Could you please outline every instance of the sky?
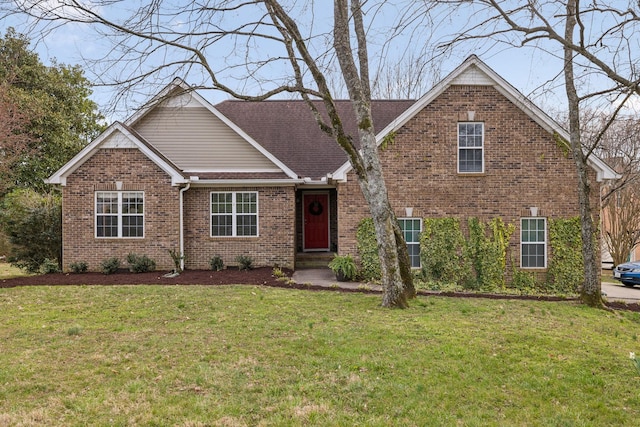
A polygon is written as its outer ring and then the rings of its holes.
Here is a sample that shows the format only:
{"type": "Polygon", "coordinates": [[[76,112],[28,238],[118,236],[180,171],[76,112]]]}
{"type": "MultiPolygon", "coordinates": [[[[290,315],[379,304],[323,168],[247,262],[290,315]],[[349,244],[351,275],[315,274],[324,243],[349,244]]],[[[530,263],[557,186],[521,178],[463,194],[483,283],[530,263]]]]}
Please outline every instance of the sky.
{"type": "MultiPolygon", "coordinates": [[[[470,54],[475,54],[522,93],[544,109],[550,112],[552,116],[565,109],[564,89],[556,83],[552,91],[540,89],[547,82],[557,77],[561,71],[562,62],[548,52],[532,48],[516,48],[504,45],[477,42],[458,46],[440,65],[440,77],[444,77],[457,66],[470,54]]],[[[84,61],[87,58],[97,58],[110,48],[109,40],[99,37],[87,28],[79,24],[67,24],[47,33],[46,38],[28,34],[32,23],[27,17],[13,16],[0,25],[3,32],[10,26],[32,38],[32,48],[37,52],[44,63],[48,64],[55,58],[59,63],[81,65],[90,81],[95,81],[96,75],[104,72],[97,67],[84,61]]],[[[441,41],[446,39],[470,22],[471,17],[468,12],[459,11],[435,17],[439,20],[436,33],[432,34],[413,30],[414,37],[410,39],[406,36],[398,37],[396,47],[403,44],[411,45],[427,39],[441,41]]],[[[142,103],[161,90],[163,85],[150,85],[146,92],[132,98],[127,106],[108,114],[108,120],[124,120],[133,105],[142,103]]],[[[108,87],[95,87],[92,98],[103,111],[116,99],[116,88],[108,87]]],[[[330,20],[331,8],[324,7],[313,11],[314,26],[319,27],[322,22],[330,20]]],[[[206,91],[200,93],[214,104],[230,97],[225,93],[206,91]]],[[[182,76],[190,84],[199,83],[199,76],[182,76]]],[[[103,11],[116,19],[125,12],[115,10],[103,11]]],[[[376,19],[383,23],[390,23],[392,19],[382,13],[376,19]]],[[[372,43],[368,46],[374,57],[381,44],[372,43]]],[[[605,84],[597,81],[590,83],[596,88],[605,84]]],[[[220,54],[220,59],[228,57],[229,52],[220,54]]],[[[55,4],[56,0],[51,0],[46,3],[55,4]]],[[[174,22],[177,28],[183,23],[174,22]]],[[[386,54],[393,55],[395,51],[391,50],[386,54]]],[[[114,67],[125,67],[123,63],[114,67]]]]}

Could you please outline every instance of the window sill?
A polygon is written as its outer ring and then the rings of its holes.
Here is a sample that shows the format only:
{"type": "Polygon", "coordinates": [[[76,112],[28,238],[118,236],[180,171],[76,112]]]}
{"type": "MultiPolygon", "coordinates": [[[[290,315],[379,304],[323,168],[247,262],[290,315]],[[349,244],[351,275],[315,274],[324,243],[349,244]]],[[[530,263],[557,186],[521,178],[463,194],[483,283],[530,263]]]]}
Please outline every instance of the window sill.
{"type": "Polygon", "coordinates": [[[246,240],[244,241],[255,240],[257,239],[261,236],[209,236],[209,239],[214,240],[230,240],[237,241],[246,240]]]}
{"type": "Polygon", "coordinates": [[[144,237],[94,237],[94,240],[101,242],[112,242],[129,241],[133,240],[134,241],[142,241],[147,239],[144,237]]]}
{"type": "Polygon", "coordinates": [[[486,172],[472,172],[466,173],[462,172],[459,172],[456,174],[460,177],[479,177],[486,176],[486,172]]]}

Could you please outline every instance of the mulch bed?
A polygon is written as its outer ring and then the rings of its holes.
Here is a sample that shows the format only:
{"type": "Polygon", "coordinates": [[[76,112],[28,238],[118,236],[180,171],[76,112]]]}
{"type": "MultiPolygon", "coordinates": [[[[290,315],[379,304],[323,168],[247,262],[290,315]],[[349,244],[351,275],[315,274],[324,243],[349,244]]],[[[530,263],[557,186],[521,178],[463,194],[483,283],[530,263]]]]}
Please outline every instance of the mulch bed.
{"type": "MultiPolygon", "coordinates": [[[[167,271],[160,271],[144,273],[131,273],[125,270],[109,275],[94,272],[82,273],[59,273],[0,280],[0,288],[9,288],[23,286],[101,285],[222,285],[239,284],[311,290],[318,291],[360,292],[375,293],[376,291],[365,289],[348,289],[333,287],[325,287],[305,284],[289,283],[279,280],[274,276],[272,268],[265,267],[244,271],[228,268],[221,271],[201,270],[186,270],[176,277],[164,277],[167,271]]],[[[447,292],[428,292],[420,291],[421,295],[430,295],[471,298],[506,299],[522,299],[552,301],[560,301],[568,299],[558,297],[540,296],[524,296],[493,294],[463,293],[447,292]]],[[[611,301],[606,304],[610,309],[640,312],[640,304],[611,301]]],[[[284,270],[287,276],[291,277],[292,271],[284,270]]]]}
{"type": "MultiPolygon", "coordinates": [[[[204,270],[186,270],[176,277],[164,277],[167,271],[158,271],[143,273],[132,273],[127,270],[123,270],[113,274],[107,275],[98,272],[76,273],[57,273],[0,280],[0,288],[36,285],[44,286],[51,285],[59,286],[64,285],[215,285],[238,284],[280,286],[284,285],[274,277],[272,268],[258,268],[247,271],[242,271],[235,269],[229,268],[220,271],[204,270]]],[[[285,271],[289,277],[292,272],[285,271]]]]}

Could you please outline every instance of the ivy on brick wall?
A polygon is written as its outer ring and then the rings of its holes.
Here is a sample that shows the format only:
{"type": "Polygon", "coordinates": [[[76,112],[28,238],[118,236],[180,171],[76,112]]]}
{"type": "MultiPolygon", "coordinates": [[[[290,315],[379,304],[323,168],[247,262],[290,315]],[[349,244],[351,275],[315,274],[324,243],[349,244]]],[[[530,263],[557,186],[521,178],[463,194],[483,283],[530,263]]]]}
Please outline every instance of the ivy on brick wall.
{"type": "Polygon", "coordinates": [[[360,267],[359,276],[368,281],[375,281],[381,279],[381,272],[376,237],[373,220],[370,218],[365,218],[359,223],[356,234],[357,244],[357,249],[360,260],[360,267]]]}
{"type": "MultiPolygon", "coordinates": [[[[581,248],[580,225],[578,218],[549,220],[549,242],[551,255],[545,284],[538,281],[539,276],[529,271],[517,269],[518,264],[509,250],[509,243],[515,230],[514,224],[505,224],[501,218],[495,218],[486,223],[474,218],[468,218],[468,237],[462,233],[459,218],[424,218],[423,223],[423,231],[420,237],[420,253],[422,268],[420,279],[433,285],[455,285],[462,288],[493,292],[509,287],[523,291],[543,290],[555,293],[576,293],[583,280],[583,264],[581,248]],[[507,257],[510,257],[512,268],[511,282],[506,284],[507,257]]],[[[379,280],[381,275],[374,227],[371,217],[360,221],[357,231],[357,248],[360,260],[360,276],[369,281],[379,280]]]]}
{"type": "Polygon", "coordinates": [[[465,240],[460,228],[459,220],[455,218],[425,218],[423,232],[420,238],[420,255],[424,280],[448,283],[453,283],[465,286],[470,278],[470,267],[464,258],[465,240]]]}
{"type": "Polygon", "coordinates": [[[551,256],[548,268],[548,285],[553,292],[560,293],[577,293],[584,280],[581,231],[579,217],[565,219],[549,219],[549,241],[551,248],[551,256]]]}
{"type": "Polygon", "coordinates": [[[494,218],[488,224],[491,232],[487,234],[486,225],[475,218],[468,219],[469,235],[465,245],[465,257],[470,263],[473,268],[474,277],[467,284],[471,289],[486,291],[494,291],[505,288],[505,277],[507,253],[510,238],[515,228],[513,224],[505,225],[501,218],[494,218]]]}

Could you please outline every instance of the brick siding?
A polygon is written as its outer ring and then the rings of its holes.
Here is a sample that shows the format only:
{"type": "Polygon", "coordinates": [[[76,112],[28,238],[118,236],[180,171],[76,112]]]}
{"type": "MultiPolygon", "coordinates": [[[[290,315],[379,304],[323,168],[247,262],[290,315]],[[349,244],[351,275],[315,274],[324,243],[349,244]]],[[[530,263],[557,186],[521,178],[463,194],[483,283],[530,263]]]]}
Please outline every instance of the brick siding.
{"type": "MultiPolygon", "coordinates": [[[[179,188],[171,186],[170,177],[136,149],[102,149],[69,176],[63,190],[63,265],[67,271],[72,262],[86,261],[91,271],[101,271],[100,263],[107,258],[118,257],[126,268],[126,258],[129,253],[150,256],[157,264],[158,270],[171,270],[174,265],[168,250],[179,250],[179,188]],[[121,181],[123,190],[144,191],[145,223],[145,237],[141,239],[95,238],[95,191],[116,191],[116,181],[121,181]]],[[[215,255],[221,255],[225,265],[236,265],[235,259],[236,255],[247,255],[253,258],[255,266],[280,266],[293,269],[295,252],[295,196],[293,187],[274,188],[192,188],[185,192],[185,267],[193,269],[208,269],[210,259],[215,255]],[[235,238],[210,238],[210,206],[209,195],[211,191],[257,191],[259,210],[259,237],[235,238]]]]}
{"type": "MultiPolygon", "coordinates": [[[[517,226],[511,240],[511,253],[519,260],[520,218],[530,216],[529,206],[539,207],[538,216],[550,218],[567,218],[579,215],[576,172],[573,160],[565,156],[551,135],[490,86],[452,86],[427,106],[398,131],[394,140],[380,154],[391,204],[398,217],[405,217],[405,207],[413,207],[413,217],[458,217],[463,227],[470,216],[486,221],[498,217],[517,226]],[[457,174],[457,123],[468,121],[468,111],[475,111],[474,122],[483,122],[485,134],[484,145],[485,173],[476,175],[457,174]]],[[[340,254],[356,253],[356,230],[360,219],[370,216],[354,173],[349,173],[347,183],[338,185],[340,223],[338,235],[340,254]]],[[[592,205],[597,224],[599,212],[598,184],[593,171],[590,176],[592,184],[592,205]]]]}
{"type": "Polygon", "coordinates": [[[104,260],[113,257],[119,258],[123,267],[127,267],[126,258],[130,252],[148,256],[156,262],[158,269],[165,270],[173,268],[173,263],[168,251],[179,247],[179,226],[178,222],[179,202],[179,188],[171,186],[171,178],[137,149],[101,149],[83,164],[67,178],[67,185],[63,187],[63,268],[68,271],[70,263],[82,261],[87,262],[90,271],[101,271],[100,263],[104,260]],[[122,190],[144,191],[144,238],[95,238],[95,191],[116,191],[116,181],[122,182],[122,190]]]}
{"type": "Polygon", "coordinates": [[[255,266],[278,266],[293,269],[295,257],[295,191],[293,187],[274,187],[240,188],[192,188],[185,193],[185,242],[186,264],[188,268],[199,269],[210,269],[210,259],[215,256],[220,256],[226,266],[237,266],[235,259],[238,255],[246,255],[252,258],[255,266]],[[258,192],[259,230],[259,237],[210,237],[210,194],[212,192],[239,192],[254,191],[258,192]]]}

